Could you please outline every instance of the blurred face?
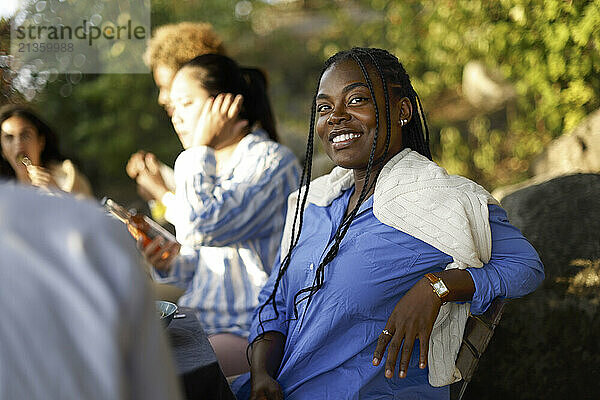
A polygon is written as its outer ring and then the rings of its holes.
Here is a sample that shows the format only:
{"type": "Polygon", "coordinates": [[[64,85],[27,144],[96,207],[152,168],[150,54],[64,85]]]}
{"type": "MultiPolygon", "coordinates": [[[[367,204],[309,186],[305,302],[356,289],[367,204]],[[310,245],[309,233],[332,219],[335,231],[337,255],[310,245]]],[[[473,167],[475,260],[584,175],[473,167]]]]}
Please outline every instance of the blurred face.
{"type": "Polygon", "coordinates": [[[209,92],[201,86],[197,80],[191,77],[189,70],[185,69],[177,73],[171,87],[170,100],[173,108],[172,121],[173,125],[184,148],[188,148],[190,139],[194,132],[204,104],[210,96],[209,92]]]}
{"type": "Polygon", "coordinates": [[[153,75],[155,83],[159,90],[158,103],[161,106],[165,109],[169,116],[173,115],[172,114],[172,108],[170,105],[170,91],[173,79],[177,71],[163,65],[158,65],[153,71],[153,75]]]}
{"type": "Polygon", "coordinates": [[[18,176],[26,176],[26,167],[16,159],[21,155],[28,157],[31,161],[33,165],[40,165],[41,159],[41,154],[44,148],[45,142],[44,138],[39,135],[36,127],[26,119],[18,116],[12,116],[4,121],[0,127],[0,140],[2,151],[2,156],[7,160],[18,176]]]}
{"type": "MultiPolygon", "coordinates": [[[[336,165],[357,170],[362,170],[366,169],[377,126],[374,103],[376,100],[380,115],[379,136],[375,156],[375,160],[383,155],[385,147],[386,126],[384,93],[379,76],[368,68],[377,98],[373,99],[359,66],[352,60],[346,60],[333,65],[325,71],[321,79],[316,100],[317,119],[316,124],[316,131],[320,138],[327,154],[336,165]]],[[[400,117],[402,105],[405,99],[399,100],[395,99],[390,90],[391,136],[387,160],[402,150],[402,138],[400,126],[400,117]]]]}

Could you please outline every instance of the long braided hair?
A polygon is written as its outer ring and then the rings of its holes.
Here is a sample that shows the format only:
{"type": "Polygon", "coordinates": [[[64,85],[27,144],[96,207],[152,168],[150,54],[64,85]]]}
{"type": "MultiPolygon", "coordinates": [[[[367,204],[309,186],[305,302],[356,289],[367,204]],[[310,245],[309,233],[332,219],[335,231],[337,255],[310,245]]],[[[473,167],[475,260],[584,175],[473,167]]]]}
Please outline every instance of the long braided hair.
{"type": "MultiPolygon", "coordinates": [[[[337,64],[351,59],[360,67],[372,97],[377,124],[366,171],[365,183],[355,207],[343,220],[337,229],[330,247],[317,269],[312,285],[297,292],[294,297],[294,318],[298,319],[298,304],[307,300],[307,309],[314,295],[324,284],[325,268],[337,255],[340,245],[359,209],[376,181],[377,173],[372,174],[373,166],[381,167],[388,154],[391,132],[390,100],[389,89],[393,90],[396,98],[407,97],[417,112],[402,129],[402,139],[404,148],[410,148],[431,159],[429,144],[429,132],[420,99],[411,84],[409,77],[404,68],[397,58],[385,50],[374,48],[354,48],[350,50],[339,52],[326,61],[320,75],[319,83],[325,71],[337,64]],[[386,133],[384,155],[375,160],[375,151],[379,135],[380,117],[380,110],[375,98],[374,86],[366,66],[373,67],[383,86],[385,102],[386,133]]],[[[263,322],[261,316],[263,310],[271,303],[275,313],[275,320],[279,314],[275,300],[279,285],[291,262],[292,253],[299,240],[302,228],[304,211],[310,186],[316,112],[316,98],[319,89],[318,84],[312,102],[310,126],[303,171],[301,176],[299,193],[293,220],[290,247],[281,263],[272,293],[260,307],[258,315],[262,333],[256,340],[261,339],[264,332],[263,322]]]]}

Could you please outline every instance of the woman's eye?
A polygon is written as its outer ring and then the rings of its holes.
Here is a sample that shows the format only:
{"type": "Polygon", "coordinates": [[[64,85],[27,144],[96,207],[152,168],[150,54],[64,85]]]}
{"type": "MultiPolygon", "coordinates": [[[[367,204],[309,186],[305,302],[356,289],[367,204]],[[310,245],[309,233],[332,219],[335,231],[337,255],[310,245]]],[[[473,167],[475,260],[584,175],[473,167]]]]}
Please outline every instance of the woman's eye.
{"type": "Polygon", "coordinates": [[[359,104],[369,100],[368,98],[364,97],[352,97],[354,98],[350,99],[349,104],[359,104]]]}
{"type": "Polygon", "coordinates": [[[321,113],[329,110],[330,108],[330,106],[326,104],[320,104],[322,105],[317,105],[317,112],[321,113]]]}
{"type": "Polygon", "coordinates": [[[190,99],[177,99],[173,101],[172,101],[171,105],[174,107],[186,107],[192,104],[194,100],[190,99]]]}

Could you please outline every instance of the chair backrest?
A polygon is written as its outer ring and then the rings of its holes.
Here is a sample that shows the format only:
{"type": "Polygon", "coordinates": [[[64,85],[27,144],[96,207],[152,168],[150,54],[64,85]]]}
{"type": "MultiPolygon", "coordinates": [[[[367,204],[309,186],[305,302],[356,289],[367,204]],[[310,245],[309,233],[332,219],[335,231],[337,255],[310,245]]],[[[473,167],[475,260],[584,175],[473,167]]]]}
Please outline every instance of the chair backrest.
{"type": "Polygon", "coordinates": [[[472,379],[480,358],[487,346],[502,315],[507,300],[496,298],[483,315],[470,315],[466,324],[462,342],[459,352],[457,356],[456,365],[461,372],[462,380],[452,386],[459,390],[451,390],[451,398],[454,400],[461,400],[468,384],[472,379]]]}

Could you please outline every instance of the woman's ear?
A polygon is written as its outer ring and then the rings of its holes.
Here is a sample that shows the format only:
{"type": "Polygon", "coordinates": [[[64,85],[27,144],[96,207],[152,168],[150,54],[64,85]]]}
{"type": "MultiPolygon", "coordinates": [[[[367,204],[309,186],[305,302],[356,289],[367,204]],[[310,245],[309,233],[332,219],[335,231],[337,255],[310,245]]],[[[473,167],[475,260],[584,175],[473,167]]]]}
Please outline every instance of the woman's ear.
{"type": "Polygon", "coordinates": [[[398,102],[398,122],[402,127],[408,124],[409,121],[411,120],[413,111],[412,104],[407,97],[402,97],[398,102]]]}

